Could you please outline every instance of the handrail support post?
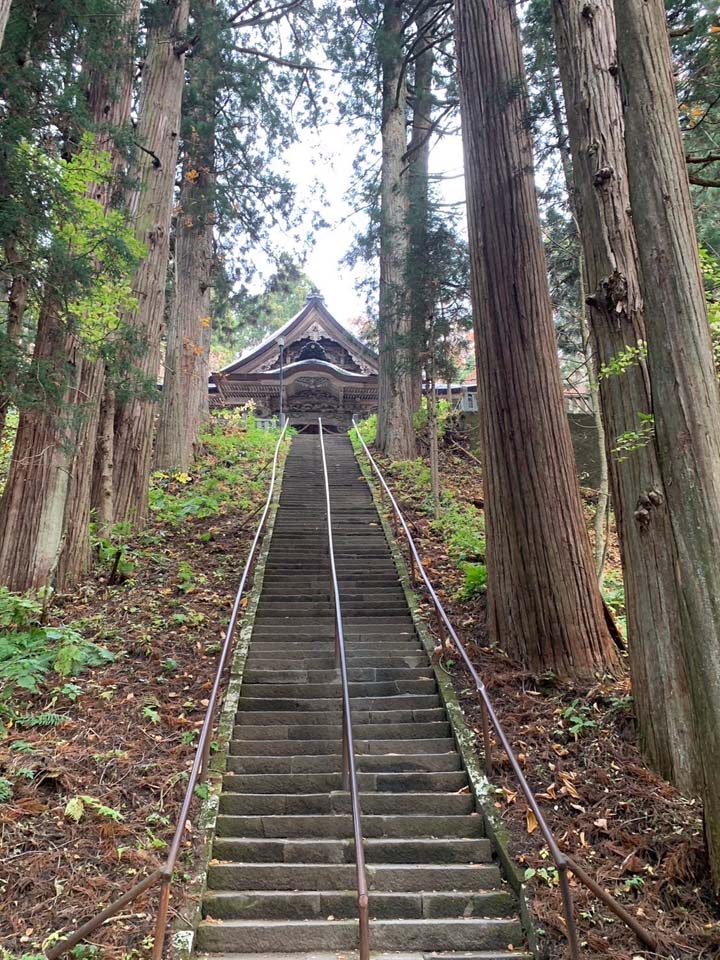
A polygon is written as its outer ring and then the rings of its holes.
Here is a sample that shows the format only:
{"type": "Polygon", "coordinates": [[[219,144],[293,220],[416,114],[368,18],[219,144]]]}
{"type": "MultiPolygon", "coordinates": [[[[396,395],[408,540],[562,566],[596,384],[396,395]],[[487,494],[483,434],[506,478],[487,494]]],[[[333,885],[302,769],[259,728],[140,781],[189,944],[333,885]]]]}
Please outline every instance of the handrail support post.
{"type": "Polygon", "coordinates": [[[152,955],[152,960],[161,960],[165,938],[169,906],[170,888],[171,878],[167,877],[162,883],[156,921],[152,955]]]}
{"type": "Polygon", "coordinates": [[[571,960],[581,960],[580,950],[574,913],[573,898],[569,883],[567,872],[567,868],[563,862],[557,866],[566,924],[566,933],[570,950],[570,954],[571,960]]]}

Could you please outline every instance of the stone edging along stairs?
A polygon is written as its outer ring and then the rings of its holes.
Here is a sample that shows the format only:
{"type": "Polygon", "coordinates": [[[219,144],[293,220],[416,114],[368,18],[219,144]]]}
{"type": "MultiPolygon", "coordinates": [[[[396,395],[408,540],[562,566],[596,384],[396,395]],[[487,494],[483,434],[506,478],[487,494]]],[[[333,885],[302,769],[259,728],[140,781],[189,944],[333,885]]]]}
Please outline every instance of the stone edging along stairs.
{"type": "MultiPolygon", "coordinates": [[[[195,947],[196,955],[281,958],[350,955],[357,948],[358,926],[349,795],[341,790],[340,682],[334,666],[334,633],[321,455],[318,436],[295,437],[288,458],[231,741],[195,947]]],[[[347,649],[370,900],[371,954],[413,958],[432,953],[471,960],[526,958],[517,902],[497,866],[461,762],[428,657],[418,637],[371,495],[345,436],[326,436],[337,564],[347,649]]]]}

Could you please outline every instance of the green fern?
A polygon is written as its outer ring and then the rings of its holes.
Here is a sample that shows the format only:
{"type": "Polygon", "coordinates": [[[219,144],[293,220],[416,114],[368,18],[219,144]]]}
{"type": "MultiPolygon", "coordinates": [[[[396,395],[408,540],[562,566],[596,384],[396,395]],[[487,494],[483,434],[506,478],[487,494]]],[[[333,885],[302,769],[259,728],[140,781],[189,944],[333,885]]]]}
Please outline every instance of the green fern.
{"type": "Polygon", "coordinates": [[[66,805],[64,813],[66,818],[78,823],[82,818],[87,808],[102,817],[113,820],[115,822],[122,822],[126,818],[117,810],[105,805],[100,801],[93,797],[88,795],[78,795],[70,799],[66,805]]]}
{"type": "Polygon", "coordinates": [[[0,777],[0,803],[4,803],[10,801],[13,796],[13,787],[11,782],[5,778],[0,777]]]}
{"type": "Polygon", "coordinates": [[[68,718],[64,715],[50,712],[46,712],[36,715],[28,715],[24,717],[18,718],[16,722],[18,726],[27,727],[57,727],[66,722],[68,718]]]}

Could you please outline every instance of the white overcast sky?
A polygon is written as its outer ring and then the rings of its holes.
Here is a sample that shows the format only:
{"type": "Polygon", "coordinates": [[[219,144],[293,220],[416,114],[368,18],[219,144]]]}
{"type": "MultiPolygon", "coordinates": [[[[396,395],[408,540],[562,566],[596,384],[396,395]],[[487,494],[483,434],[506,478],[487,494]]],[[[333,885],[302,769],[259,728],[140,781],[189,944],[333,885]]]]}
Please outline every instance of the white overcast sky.
{"type": "MultiPolygon", "coordinates": [[[[330,226],[315,232],[315,243],[307,255],[305,271],[315,282],[324,296],[329,310],[341,322],[347,324],[355,318],[366,315],[363,297],[355,291],[356,274],[341,261],[352,244],[356,232],[365,227],[364,213],[354,213],[347,196],[352,177],[352,166],[357,150],[346,126],[328,124],[316,131],[304,130],[301,141],[293,145],[285,154],[286,174],[296,183],[298,204],[321,213],[330,226]],[[316,180],[323,186],[320,192],[316,186],[316,180]]],[[[462,147],[459,135],[440,140],[431,150],[431,173],[462,174],[462,147]]],[[[464,201],[464,182],[460,176],[442,183],[443,202],[464,201]]],[[[273,239],[273,243],[298,257],[299,252],[279,229],[273,239]]]]}

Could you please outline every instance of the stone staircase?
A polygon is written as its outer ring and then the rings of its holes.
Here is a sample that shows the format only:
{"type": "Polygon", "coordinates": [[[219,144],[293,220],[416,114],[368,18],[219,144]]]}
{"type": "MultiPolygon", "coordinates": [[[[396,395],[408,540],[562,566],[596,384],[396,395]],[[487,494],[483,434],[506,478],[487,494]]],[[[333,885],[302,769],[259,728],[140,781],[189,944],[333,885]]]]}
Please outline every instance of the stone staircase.
{"type": "MultiPolygon", "coordinates": [[[[341,790],[340,682],[334,666],[334,629],[321,454],[318,436],[299,436],[292,440],[248,658],[223,790],[195,950],[202,955],[353,956],[358,944],[357,901],[349,795],[341,790]]],[[[346,437],[326,435],[336,554],[346,640],[370,900],[371,954],[416,957],[431,953],[478,960],[524,957],[518,906],[493,859],[490,841],[485,836],[426,654],[415,631],[379,519],[346,437]]]]}

